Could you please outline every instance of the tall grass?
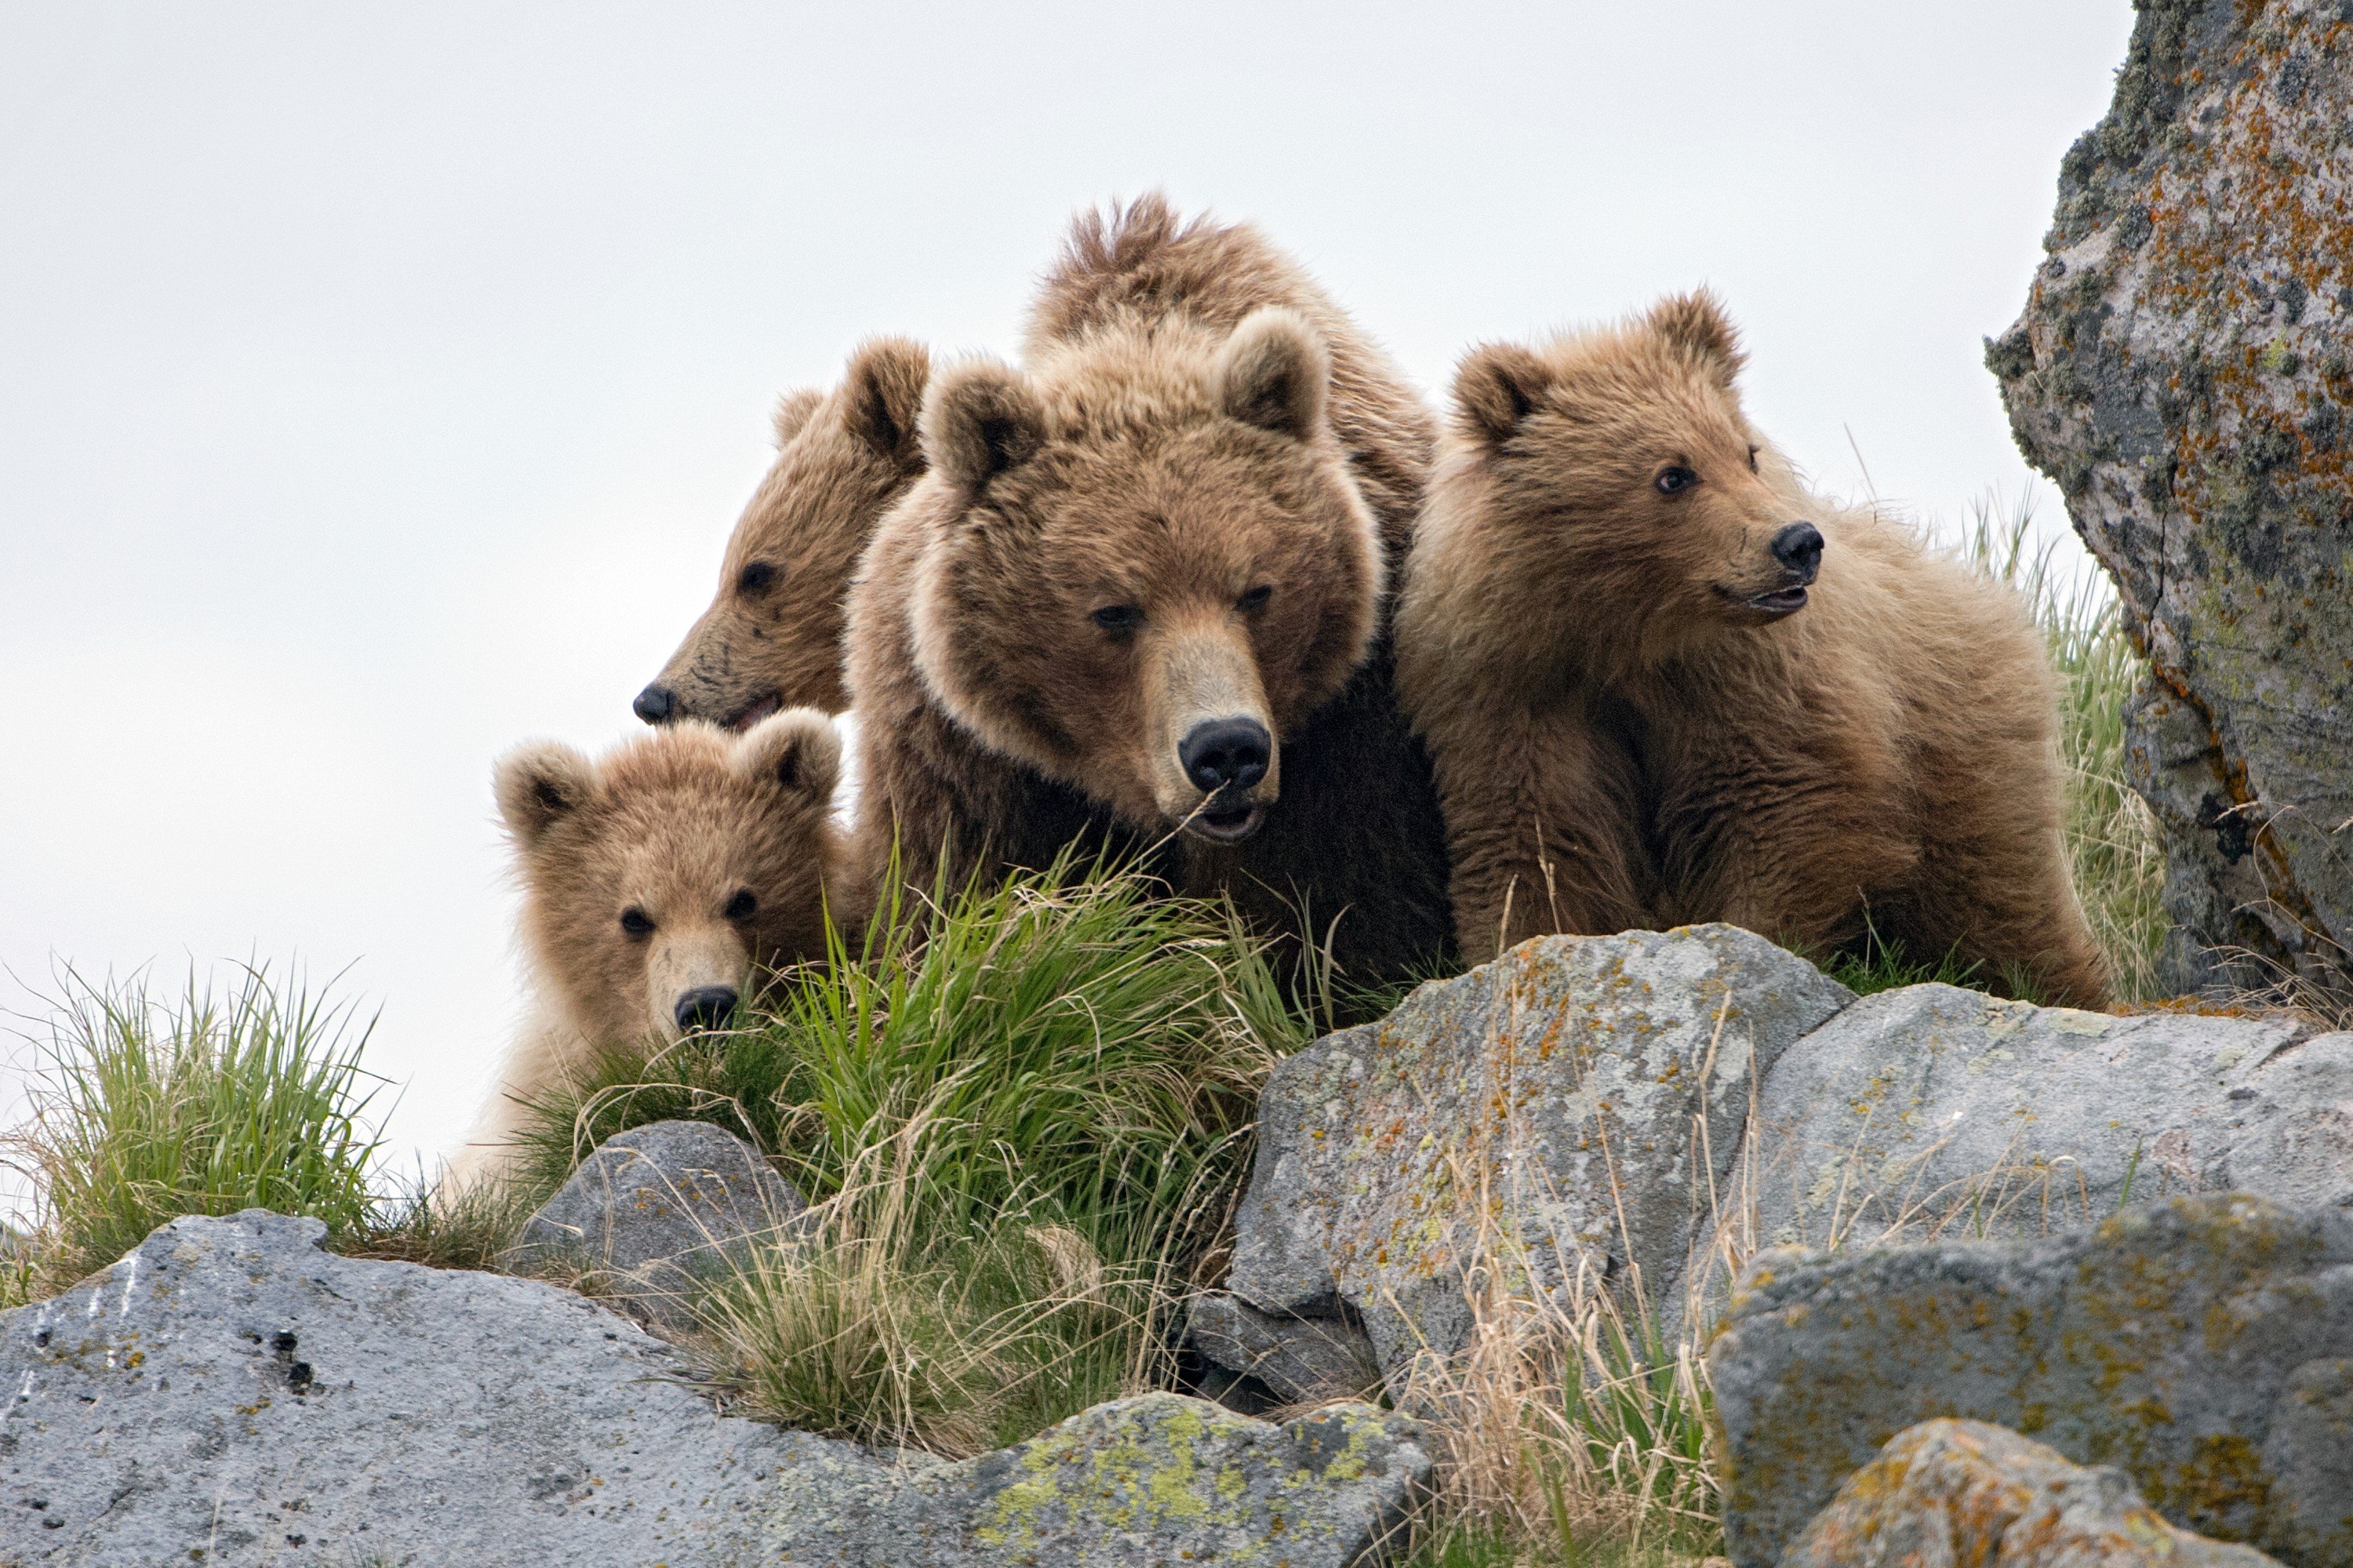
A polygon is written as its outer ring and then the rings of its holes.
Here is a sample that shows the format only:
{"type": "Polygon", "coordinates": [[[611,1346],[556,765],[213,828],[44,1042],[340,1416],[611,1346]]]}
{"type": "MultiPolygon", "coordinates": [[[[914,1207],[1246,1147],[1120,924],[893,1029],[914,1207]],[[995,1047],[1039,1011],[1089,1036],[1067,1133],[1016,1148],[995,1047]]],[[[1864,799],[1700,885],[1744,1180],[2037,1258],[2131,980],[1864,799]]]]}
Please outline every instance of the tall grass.
{"type": "Polygon", "coordinates": [[[2113,589],[2096,571],[2070,578],[2059,569],[2059,540],[2038,537],[2030,495],[2006,504],[1996,495],[1975,503],[1961,541],[1964,556],[1980,570],[2014,587],[2025,599],[2044,635],[2051,662],[2061,680],[2061,752],[2066,780],[2065,834],[2075,885],[2093,931],[2109,960],[2119,1001],[2147,1001],[2162,995],[2157,960],[2168,926],[2162,906],[2164,858],[2159,824],[2127,779],[2123,720],[2124,702],[2146,676],[2146,665],[2130,645],[2113,589]]]}
{"type": "Polygon", "coordinates": [[[177,995],[157,995],[143,975],[115,984],[95,984],[69,970],[31,1080],[31,1116],[7,1146],[34,1179],[37,1233],[28,1244],[34,1272],[47,1288],[58,1288],[115,1260],[163,1223],[184,1214],[227,1214],[250,1206],[318,1217],[341,1236],[364,1233],[371,1217],[370,1166],[380,1144],[367,1111],[381,1086],[359,1066],[373,1023],[297,979],[277,982],[262,966],[247,965],[223,991],[193,978],[177,995]]]}

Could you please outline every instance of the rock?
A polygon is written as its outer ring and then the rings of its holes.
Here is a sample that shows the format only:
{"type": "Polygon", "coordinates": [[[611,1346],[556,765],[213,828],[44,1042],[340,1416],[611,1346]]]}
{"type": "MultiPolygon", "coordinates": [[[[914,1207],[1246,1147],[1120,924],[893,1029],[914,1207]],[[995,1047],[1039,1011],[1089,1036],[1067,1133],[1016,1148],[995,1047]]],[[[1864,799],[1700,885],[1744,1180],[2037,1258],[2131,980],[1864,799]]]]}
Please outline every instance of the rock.
{"type": "Polygon", "coordinates": [[[2353,35],[2341,0],[2144,0],[2109,113],[2063,161],[2055,220],[2022,317],[1988,351],[2023,453],[2059,483],[2078,532],[2112,575],[2153,677],[2126,715],[2133,778],[2166,829],[2168,913],[2182,929],[2168,956],[2172,979],[2184,988],[2218,978],[2212,948],[2241,948],[2262,959],[2232,978],[2267,979],[2266,962],[2344,991],[2353,984],[2353,191],[2345,175],[2343,128],[2353,120],[2353,35]]]}
{"type": "Polygon", "coordinates": [[[59,1298],[0,1316],[0,1561],[12,1563],[465,1563],[470,1568],[665,1563],[670,1568],[730,1568],[757,1563],[860,1564],[860,1568],[1204,1561],[1344,1568],[1398,1515],[1429,1466],[1410,1423],[1359,1405],[1333,1407],[1281,1429],[1169,1394],[1099,1406],[1021,1446],[955,1466],[721,1416],[682,1381],[692,1372],[668,1346],[592,1302],[538,1281],[327,1255],[321,1223],[250,1212],[170,1223],[118,1264],[59,1298]]]}
{"type": "Polygon", "coordinates": [[[776,1561],[836,1568],[982,1568],[986,1565],[1050,1564],[1055,1568],[1204,1562],[1276,1568],[1343,1568],[1365,1559],[1401,1521],[1406,1505],[1430,1468],[1413,1424],[1362,1404],[1333,1405],[1280,1427],[1173,1393],[1153,1393],[1097,1406],[1019,1446],[957,1464],[906,1472],[881,1482],[853,1476],[845,1486],[809,1474],[786,1477],[786,1507],[768,1545],[776,1561]]]}
{"type": "Polygon", "coordinates": [[[751,1561],[770,1521],[773,1476],[788,1466],[823,1464],[865,1475],[888,1469],[852,1446],[723,1417],[676,1379],[690,1370],[629,1321],[545,1283],[327,1255],[321,1223],[250,1210],[228,1219],[186,1218],[166,1224],[116,1265],[60,1297],[0,1319],[0,1562],[123,1564],[399,1563],[714,1565],[751,1561]]]}
{"type": "Polygon", "coordinates": [[[2353,1206],[2353,1034],[2319,1035],[2291,1017],[2244,1018],[2167,1012],[2124,1017],[2030,1006],[1944,985],[1920,985],[1865,997],[1786,1050],[1765,1076],[1757,1102],[1755,1234],[1767,1245],[1891,1240],[1889,1233],[2032,1235],[2081,1227],[2114,1213],[2126,1201],[2238,1189],[2295,1206],[2353,1206]]]}
{"type": "Polygon", "coordinates": [[[1424,984],[1384,1022],[1333,1033],[1277,1066],[1262,1097],[1254,1175],[1239,1215],[1231,1292],[1264,1313],[1299,1313],[1342,1299],[1362,1315],[1394,1392],[1419,1350],[1449,1356],[1467,1343],[1472,1323],[1463,1270],[1484,1256],[1555,1291],[1580,1269],[1674,1299],[1688,1254],[1738,1147],[1753,1080],[1793,1042],[1853,1000],[1811,965],[1737,927],[1713,925],[1603,938],[1538,938],[1457,980],[1424,984]]]}
{"type": "Polygon", "coordinates": [[[2246,1546],[2220,1543],[2169,1525],[2149,1510],[2129,1480],[2116,1469],[2076,1467],[2052,1449],[1999,1426],[1967,1421],[1937,1420],[1917,1425],[1892,1439],[1871,1463],[1849,1478],[1780,1560],[1780,1568],[1894,1568],[1905,1563],[1966,1563],[1989,1568],[2262,1568],[2273,1560],[2246,1546]]]}
{"type": "Polygon", "coordinates": [[[720,1128],[700,1121],[668,1120],[617,1134],[597,1148],[551,1200],[527,1220],[499,1263],[508,1273],[556,1275],[668,1329],[691,1328],[697,1284],[746,1256],[757,1241],[790,1237],[807,1204],[789,1181],[776,1174],[754,1147],[720,1128]]]}
{"type": "Polygon", "coordinates": [[[1226,1293],[1208,1293],[1196,1298],[1189,1316],[1188,1341],[1208,1361],[1234,1374],[1256,1378],[1282,1404],[1305,1404],[1361,1398],[1380,1387],[1381,1374],[1377,1351],[1363,1330],[1341,1314],[1307,1317],[1262,1313],[1226,1293]]]}
{"type": "Polygon", "coordinates": [[[1708,1361],[1726,1446],[1725,1512],[1727,1549],[1739,1568],[1771,1565],[1841,1483],[1896,1432],[1937,1416],[1989,1422],[2031,1435],[2075,1462],[2120,1467],[2166,1520],[2215,1539],[2248,1542],[2300,1568],[2353,1565],[2353,1489],[2343,1487],[2344,1451],[2305,1448],[2346,1418],[2341,1364],[2353,1351],[2353,1217],[2341,1211],[2290,1211],[2244,1194],[2181,1199],[2126,1212],[2088,1230],[2042,1241],[1961,1243],[1810,1254],[1769,1250],[1753,1262],[1708,1361]]]}

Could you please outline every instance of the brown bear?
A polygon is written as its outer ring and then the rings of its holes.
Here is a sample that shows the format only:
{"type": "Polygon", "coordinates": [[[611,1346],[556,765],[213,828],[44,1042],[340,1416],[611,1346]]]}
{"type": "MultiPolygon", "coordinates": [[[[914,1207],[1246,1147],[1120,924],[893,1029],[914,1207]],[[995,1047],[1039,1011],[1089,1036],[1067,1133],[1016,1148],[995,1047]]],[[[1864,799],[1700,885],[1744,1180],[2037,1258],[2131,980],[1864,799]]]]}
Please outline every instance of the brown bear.
{"type": "Polygon", "coordinates": [[[1303,272],[1251,228],[1179,220],[1164,200],[1149,196],[1107,217],[1082,216],[1027,324],[1027,368],[976,359],[935,376],[920,424],[929,471],[879,529],[850,595],[850,691],[860,716],[861,853],[871,867],[895,851],[909,885],[1045,865],[1071,842],[1139,854],[1186,891],[1229,891],[1257,929],[1284,936],[1306,929],[1350,980],[1384,980],[1437,966],[1449,947],[1443,831],[1427,760],[1395,705],[1387,635],[1387,583],[1409,538],[1436,434],[1429,414],[1395,368],[1303,272]]]}
{"type": "Polygon", "coordinates": [[[843,601],[856,562],[876,523],[923,471],[915,428],[931,365],[924,347],[904,339],[881,336],[861,345],[849,360],[842,383],[829,396],[807,389],[783,399],[776,411],[777,457],[737,522],[725,553],[716,597],[659,675],[636,696],[632,710],[649,725],[700,718],[739,730],[784,707],[809,706],[838,714],[848,706],[841,670],[843,601]]]}
{"type": "Polygon", "coordinates": [[[1706,292],[1667,300],[1641,319],[1531,347],[1493,344],[1466,356],[1398,612],[1399,689],[1434,758],[1451,836],[1457,932],[1466,956],[1480,960],[1528,936],[1723,919],[1818,954],[1873,938],[1926,959],[1954,952],[1997,984],[2017,980],[2051,999],[2097,1006],[2105,995],[2104,966],[2073,890],[2062,836],[2054,688],[2039,634],[2012,591],[1936,554],[1873,511],[1835,509],[1807,494],[1788,462],[1745,418],[1736,383],[1744,358],[1722,307],[1706,292]]]}
{"type": "Polygon", "coordinates": [[[672,1043],[691,1030],[723,1026],[767,969],[824,955],[826,915],[855,930],[862,901],[830,811],[841,747],[828,717],[807,708],[772,715],[738,737],[694,720],[626,742],[597,762],[559,743],[529,743],[498,762],[494,784],[523,896],[519,932],[532,982],[533,1014],[501,1064],[490,1101],[450,1175],[460,1186],[497,1169],[531,1102],[556,1087],[602,1053],[672,1043]]]}

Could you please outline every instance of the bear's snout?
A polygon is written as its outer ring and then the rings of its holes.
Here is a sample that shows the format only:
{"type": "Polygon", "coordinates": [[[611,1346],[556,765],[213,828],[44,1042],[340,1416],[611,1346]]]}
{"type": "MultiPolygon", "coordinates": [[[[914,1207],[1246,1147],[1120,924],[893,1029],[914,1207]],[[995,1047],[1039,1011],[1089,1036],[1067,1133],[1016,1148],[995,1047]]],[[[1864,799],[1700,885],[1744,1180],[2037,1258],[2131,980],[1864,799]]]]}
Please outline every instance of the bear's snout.
{"type": "Polygon", "coordinates": [[[1811,522],[1790,523],[1777,533],[1770,545],[1771,554],[1799,585],[1810,585],[1817,577],[1824,546],[1824,537],[1811,522]]]}
{"type": "Polygon", "coordinates": [[[681,994],[676,1000],[673,1015],[681,1033],[721,1028],[732,1019],[739,1001],[738,990],[731,986],[715,985],[694,988],[681,994]]]}
{"type": "Polygon", "coordinates": [[[1272,738],[1264,725],[1250,717],[1232,717],[1198,722],[1182,739],[1178,748],[1179,761],[1187,777],[1204,792],[1230,789],[1237,792],[1253,788],[1264,779],[1272,752],[1272,738]]]}
{"type": "Polygon", "coordinates": [[[638,694],[632,704],[632,711],[643,723],[658,726],[670,721],[676,705],[675,694],[658,682],[648,685],[638,694]]]}

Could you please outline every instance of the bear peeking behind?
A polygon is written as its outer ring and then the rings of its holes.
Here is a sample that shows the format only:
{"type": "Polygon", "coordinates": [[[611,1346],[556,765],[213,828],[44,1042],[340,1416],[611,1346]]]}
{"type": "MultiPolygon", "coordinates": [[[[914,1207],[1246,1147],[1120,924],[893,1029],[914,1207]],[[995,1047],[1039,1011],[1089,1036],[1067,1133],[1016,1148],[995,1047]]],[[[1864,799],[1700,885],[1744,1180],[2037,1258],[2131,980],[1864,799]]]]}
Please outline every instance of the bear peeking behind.
{"type": "Polygon", "coordinates": [[[520,931],[533,988],[533,1015],[501,1065],[491,1099],[468,1145],[453,1162],[450,1181],[462,1184],[496,1167],[533,1102],[566,1083],[604,1052],[653,1047],[698,1029],[723,1027],[768,969],[824,954],[826,917],[854,924],[858,893],[830,815],[840,744],[826,715],[798,708],[767,717],[739,737],[694,721],[627,741],[597,761],[558,743],[530,743],[504,756],[495,769],[496,792],[523,895],[520,931]]]}
{"type": "Polygon", "coordinates": [[[1437,964],[1448,946],[1443,833],[1429,766],[1391,697],[1386,587],[1419,503],[1435,434],[1427,412],[1385,357],[1290,260],[1250,228],[1180,222],[1163,201],[1148,197],[1106,219],[1082,217],[1032,312],[1026,368],[976,359],[934,376],[920,425],[930,470],[878,530],[852,593],[848,654],[860,722],[861,858],[875,866],[896,850],[910,885],[926,890],[944,865],[952,880],[1047,864],[1072,841],[1156,853],[1154,868],[1190,892],[1229,891],[1257,930],[1291,936],[1305,917],[1350,980],[1379,981],[1437,964]]]}
{"type": "Polygon", "coordinates": [[[1527,936],[1724,919],[1818,954],[1873,937],[1925,959],[1953,952],[1995,983],[2022,983],[2054,1000],[2097,1006],[2105,995],[2104,966],[2074,895],[2063,843],[2054,689],[2040,638],[2014,592],[1923,547],[1873,511],[1836,511],[1804,493],[1787,461],[1748,425],[1735,387],[1743,356],[1720,306],[1705,293],[1665,301],[1642,320],[1532,347],[1492,344],[1467,356],[1398,614],[1400,691],[1433,753],[1449,825],[1458,932],[1467,956],[1482,959],[1527,936]]]}
{"type": "Polygon", "coordinates": [[[858,556],[877,522],[923,469],[915,427],[931,367],[922,345],[896,337],[869,340],[852,355],[840,386],[828,395],[807,389],[786,398],[776,409],[777,457],[736,524],[725,551],[716,597],[657,677],[635,698],[634,712],[649,725],[700,718],[739,730],[784,707],[808,706],[837,713],[848,707],[841,666],[844,600],[858,556]]]}

